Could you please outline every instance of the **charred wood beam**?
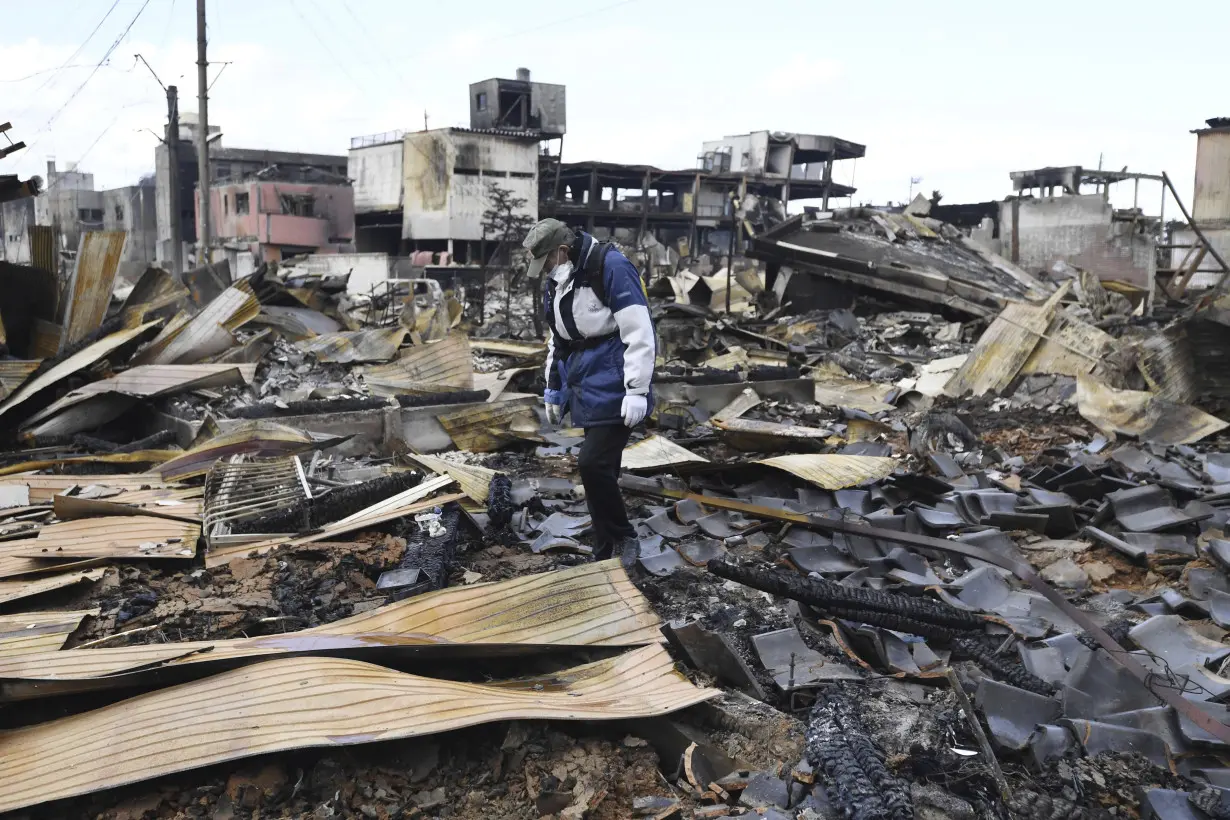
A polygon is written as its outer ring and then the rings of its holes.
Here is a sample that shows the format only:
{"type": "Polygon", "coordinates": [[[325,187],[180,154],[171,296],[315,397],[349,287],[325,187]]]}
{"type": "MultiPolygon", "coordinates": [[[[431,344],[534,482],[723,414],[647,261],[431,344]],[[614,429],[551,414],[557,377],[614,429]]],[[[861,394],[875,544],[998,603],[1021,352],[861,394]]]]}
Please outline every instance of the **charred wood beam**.
{"type": "Polygon", "coordinates": [[[942,602],[886,592],[846,586],[829,580],[804,577],[795,572],[764,566],[732,564],[715,558],[707,564],[709,571],[721,578],[732,580],[750,587],[795,600],[842,619],[866,623],[931,638],[950,640],[964,633],[982,633],[985,629],[987,621],[976,614],[956,608],[942,602]]]}
{"type": "Polygon", "coordinates": [[[806,735],[805,754],[813,769],[824,772],[826,792],[830,803],[850,820],[913,820],[914,812],[908,785],[888,770],[883,752],[874,743],[854,706],[853,699],[841,689],[835,688],[819,696],[812,710],[806,735]]]}
{"type": "Polygon", "coordinates": [[[232,524],[232,533],[296,533],[342,519],[378,502],[418,485],[422,480],[422,475],[414,470],[386,476],[351,486],[333,489],[319,496],[261,516],[232,524]]]}

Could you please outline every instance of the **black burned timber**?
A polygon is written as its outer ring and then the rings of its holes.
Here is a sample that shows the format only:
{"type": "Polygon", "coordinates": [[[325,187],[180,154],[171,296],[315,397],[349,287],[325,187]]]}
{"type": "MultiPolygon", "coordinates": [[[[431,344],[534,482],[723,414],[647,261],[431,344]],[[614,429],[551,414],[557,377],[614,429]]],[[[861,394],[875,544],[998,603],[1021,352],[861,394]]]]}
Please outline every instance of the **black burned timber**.
{"type": "Polygon", "coordinates": [[[1110,657],[1165,703],[1223,743],[1230,745],[1230,728],[1203,711],[1144,667],[1118,642],[1087,615],[1072,604],[1044,580],[1028,565],[968,543],[850,523],[840,520],[790,513],[739,501],[662,488],[653,481],[625,475],[620,486],[631,491],[682,500],[690,499],[712,507],[739,511],[754,516],[802,525],[823,531],[866,536],[889,542],[969,557],[1006,569],[1045,597],[1107,650],[1110,657]]]}

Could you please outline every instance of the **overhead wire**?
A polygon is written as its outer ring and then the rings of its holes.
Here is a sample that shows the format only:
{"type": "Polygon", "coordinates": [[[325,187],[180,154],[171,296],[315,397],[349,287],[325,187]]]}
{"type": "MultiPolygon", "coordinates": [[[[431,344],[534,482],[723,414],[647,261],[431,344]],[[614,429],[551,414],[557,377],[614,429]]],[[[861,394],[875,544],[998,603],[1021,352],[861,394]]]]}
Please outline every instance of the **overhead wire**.
{"type": "MultiPolygon", "coordinates": [[[[31,96],[36,99],[40,91],[53,81],[58,72],[68,67],[72,60],[79,56],[82,51],[97,33],[118,5],[120,0],[115,0],[104,15],[73,53],[69,55],[59,67],[53,70],[52,75],[35,89],[31,96]]],[[[28,106],[18,117],[19,118],[28,112],[32,106],[28,106]]]]}
{"type": "Polygon", "coordinates": [[[84,81],[72,92],[69,97],[57,110],[42,128],[36,134],[42,134],[49,128],[76,98],[106,61],[126,37],[151,1],[146,0],[129,23],[107,50],[84,81]]]}

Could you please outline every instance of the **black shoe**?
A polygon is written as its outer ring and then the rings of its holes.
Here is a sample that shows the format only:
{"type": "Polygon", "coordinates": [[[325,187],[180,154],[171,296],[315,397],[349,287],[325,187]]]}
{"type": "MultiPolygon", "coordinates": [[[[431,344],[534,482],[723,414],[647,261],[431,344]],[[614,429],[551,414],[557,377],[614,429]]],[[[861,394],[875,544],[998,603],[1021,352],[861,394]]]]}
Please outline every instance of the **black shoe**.
{"type": "Polygon", "coordinates": [[[603,542],[596,545],[593,549],[593,557],[595,561],[599,561],[608,559],[612,557],[614,552],[613,545],[609,542],[603,542]]]}
{"type": "Polygon", "coordinates": [[[640,546],[639,539],[635,537],[627,537],[622,540],[620,544],[620,561],[623,568],[630,572],[638,565],[639,559],[640,546]]]}

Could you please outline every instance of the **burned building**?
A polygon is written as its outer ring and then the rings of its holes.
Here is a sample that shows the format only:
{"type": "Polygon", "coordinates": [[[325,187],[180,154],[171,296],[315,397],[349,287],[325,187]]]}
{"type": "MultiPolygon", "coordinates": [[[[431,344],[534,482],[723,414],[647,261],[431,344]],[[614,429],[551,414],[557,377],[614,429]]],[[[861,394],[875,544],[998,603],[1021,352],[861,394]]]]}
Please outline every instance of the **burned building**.
{"type": "Polygon", "coordinates": [[[297,168],[289,172],[275,165],[240,179],[215,182],[210,188],[211,210],[215,243],[221,245],[233,271],[242,277],[264,262],[280,261],[298,255],[324,253],[345,253],[353,250],[354,232],[354,192],[348,178],[308,168],[297,168]]]}
{"type": "Polygon", "coordinates": [[[762,131],[704,143],[695,169],[669,171],[646,165],[625,165],[602,162],[560,163],[549,157],[543,160],[540,213],[584,226],[591,233],[634,243],[638,237],[649,233],[659,242],[676,248],[684,256],[708,252],[723,253],[730,249],[733,227],[751,218],[765,226],[784,220],[786,203],[797,200],[819,200],[825,208],[831,198],[852,196],[856,189],[833,181],[833,162],[865,156],[865,146],[831,136],[762,131]]]}
{"type": "Polygon", "coordinates": [[[1091,170],[1076,165],[1015,172],[1010,174],[1016,194],[1001,203],[999,217],[999,239],[1004,257],[1029,270],[1049,270],[1059,261],[1096,274],[1102,281],[1117,281],[1151,294],[1157,269],[1156,248],[1160,230],[1160,218],[1146,216],[1138,204],[1141,180],[1161,182],[1162,176],[1121,171],[1091,170]],[[1116,208],[1110,201],[1110,186],[1130,181],[1134,184],[1133,208],[1116,208]]]}
{"type": "MultiPolygon", "coordinates": [[[[1192,131],[1197,135],[1197,147],[1192,208],[1192,218],[1211,246],[1217,250],[1223,258],[1230,258],[1230,117],[1207,119],[1207,128],[1192,131]]],[[[1221,277],[1221,267],[1199,240],[1190,225],[1174,228],[1170,237],[1171,268],[1177,271],[1193,266],[1196,272],[1188,285],[1193,288],[1207,288],[1215,285],[1221,277]]]]}
{"type": "MultiPolygon", "coordinates": [[[[157,259],[171,260],[172,215],[179,217],[182,242],[191,245],[197,241],[196,192],[199,175],[196,143],[198,128],[196,115],[189,111],[181,115],[178,142],[175,149],[177,191],[172,192],[171,153],[164,142],[155,149],[157,228],[157,259]]],[[[210,126],[210,184],[233,180],[238,180],[275,165],[286,173],[318,171],[344,177],[347,173],[347,157],[260,149],[231,148],[221,145],[222,134],[218,126],[210,126]]]]}

